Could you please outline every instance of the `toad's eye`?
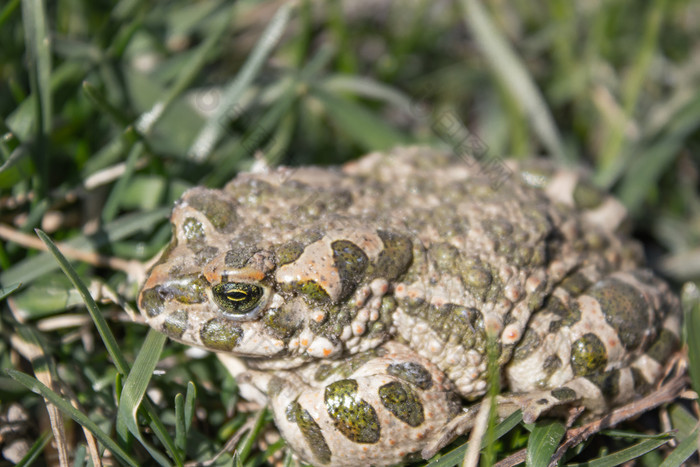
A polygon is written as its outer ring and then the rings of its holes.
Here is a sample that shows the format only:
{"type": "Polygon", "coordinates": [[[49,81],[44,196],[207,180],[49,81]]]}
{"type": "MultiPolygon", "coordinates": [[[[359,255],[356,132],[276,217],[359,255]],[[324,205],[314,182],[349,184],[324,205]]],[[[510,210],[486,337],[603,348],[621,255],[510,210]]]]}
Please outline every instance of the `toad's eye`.
{"type": "Polygon", "coordinates": [[[221,310],[232,318],[239,318],[244,317],[249,318],[258,311],[259,305],[264,294],[264,288],[257,285],[247,283],[233,282],[229,282],[216,285],[212,287],[212,294],[214,300],[221,310]]]}

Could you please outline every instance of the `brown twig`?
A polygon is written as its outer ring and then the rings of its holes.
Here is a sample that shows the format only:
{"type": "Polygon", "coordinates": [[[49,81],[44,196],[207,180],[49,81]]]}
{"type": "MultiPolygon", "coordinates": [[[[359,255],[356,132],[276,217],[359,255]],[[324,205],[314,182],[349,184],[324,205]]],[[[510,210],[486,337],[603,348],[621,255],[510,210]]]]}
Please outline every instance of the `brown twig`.
{"type": "Polygon", "coordinates": [[[582,426],[568,430],[565,441],[561,444],[552,458],[549,465],[551,467],[556,466],[558,461],[562,458],[568,449],[579,444],[592,435],[604,429],[618,424],[628,419],[653,409],[663,404],[668,403],[676,399],[687,384],[687,377],[683,374],[675,376],[669,381],[658,389],[641,399],[632,402],[616,409],[608,415],[602,418],[582,426]]]}
{"type": "MultiPolygon", "coordinates": [[[[682,394],[687,384],[687,377],[682,373],[673,377],[665,384],[658,389],[643,398],[616,409],[608,415],[585,425],[567,430],[565,441],[560,445],[550,461],[549,467],[554,467],[569,449],[579,444],[594,434],[637,415],[644,413],[661,405],[673,401],[682,394]]],[[[495,464],[494,467],[511,467],[525,462],[527,457],[527,449],[522,449],[495,464]]]]}
{"type": "MultiPolygon", "coordinates": [[[[133,277],[136,268],[142,268],[140,262],[126,260],[119,258],[106,256],[96,253],[77,249],[64,243],[57,243],[57,246],[67,258],[75,260],[82,261],[97,267],[105,267],[122,271],[133,277]]],[[[28,248],[47,251],[47,248],[40,239],[33,236],[17,230],[5,224],[0,224],[0,238],[10,242],[14,242],[28,248]]]]}

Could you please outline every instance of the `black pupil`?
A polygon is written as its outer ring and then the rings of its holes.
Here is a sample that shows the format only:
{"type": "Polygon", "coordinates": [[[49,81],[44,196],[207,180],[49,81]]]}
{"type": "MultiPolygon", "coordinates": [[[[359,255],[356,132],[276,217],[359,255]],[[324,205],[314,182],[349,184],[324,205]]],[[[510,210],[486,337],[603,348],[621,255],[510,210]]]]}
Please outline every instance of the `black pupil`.
{"type": "Polygon", "coordinates": [[[231,299],[237,301],[245,299],[247,297],[247,293],[242,291],[232,291],[234,292],[230,292],[226,295],[231,299]]]}
{"type": "Polygon", "coordinates": [[[220,283],[213,287],[213,297],[215,302],[224,313],[228,313],[239,316],[254,311],[263,295],[263,288],[254,284],[237,282],[220,283]]]}

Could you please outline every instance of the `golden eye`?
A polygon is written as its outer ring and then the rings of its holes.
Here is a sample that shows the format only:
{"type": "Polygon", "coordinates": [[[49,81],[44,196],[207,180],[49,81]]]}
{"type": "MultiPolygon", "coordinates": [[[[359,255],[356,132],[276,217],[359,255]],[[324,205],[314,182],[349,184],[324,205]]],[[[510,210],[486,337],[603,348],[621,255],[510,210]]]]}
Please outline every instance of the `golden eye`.
{"type": "Polygon", "coordinates": [[[233,282],[219,284],[212,287],[212,295],[214,300],[221,310],[228,314],[231,314],[237,317],[248,314],[257,310],[257,306],[264,294],[263,288],[254,284],[233,282]]]}

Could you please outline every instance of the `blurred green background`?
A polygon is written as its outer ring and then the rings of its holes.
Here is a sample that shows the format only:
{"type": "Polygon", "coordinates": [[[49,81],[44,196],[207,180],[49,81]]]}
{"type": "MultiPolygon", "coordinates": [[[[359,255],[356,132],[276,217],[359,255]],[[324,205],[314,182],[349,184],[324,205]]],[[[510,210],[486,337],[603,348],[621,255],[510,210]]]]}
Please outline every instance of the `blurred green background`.
{"type": "MultiPolygon", "coordinates": [[[[170,237],[167,215],[174,201],[188,186],[219,186],[258,160],[272,165],[338,164],[374,150],[416,143],[450,147],[459,142],[439,130],[439,122],[449,116],[489,159],[542,156],[590,170],[597,184],[615,193],[630,210],[636,235],[643,241],[652,265],[679,289],[682,282],[700,279],[699,133],[700,119],[700,3],[690,0],[400,1],[167,1],[7,0],[0,5],[0,225],[0,287],[12,299],[2,304],[0,366],[32,372],[11,341],[22,325],[44,342],[44,353],[57,362],[56,374],[76,393],[87,414],[111,434],[121,371],[105,364],[106,353],[74,289],[51,256],[35,250],[33,228],[41,228],[63,243],[119,260],[145,261],[157,253],[170,237]],[[56,318],[77,315],[75,322],[64,323],[56,318]]],[[[202,449],[181,447],[183,458],[207,459],[249,416],[233,410],[238,402],[235,384],[212,357],[193,359],[171,342],[164,352],[173,369],[153,384],[161,392],[165,424],[177,424],[172,400],[190,379],[198,385],[200,407],[207,412],[188,431],[202,449]]],[[[132,304],[139,284],[122,268],[74,263],[85,284],[98,280],[132,304]]],[[[132,362],[147,332],[142,325],[130,322],[120,306],[102,306],[127,360],[132,362]]],[[[3,373],[0,377],[0,413],[15,401],[34,414],[45,413],[42,401],[3,373]]],[[[513,446],[502,445],[500,457],[526,443],[514,435],[513,446]]],[[[646,465],[657,465],[663,454],[653,451],[646,465]]],[[[146,449],[138,447],[137,459],[151,458],[146,449]]],[[[30,428],[31,439],[49,428],[30,428]]],[[[71,442],[85,451],[81,435],[71,442]]],[[[262,462],[260,454],[246,462],[262,462]]]]}

